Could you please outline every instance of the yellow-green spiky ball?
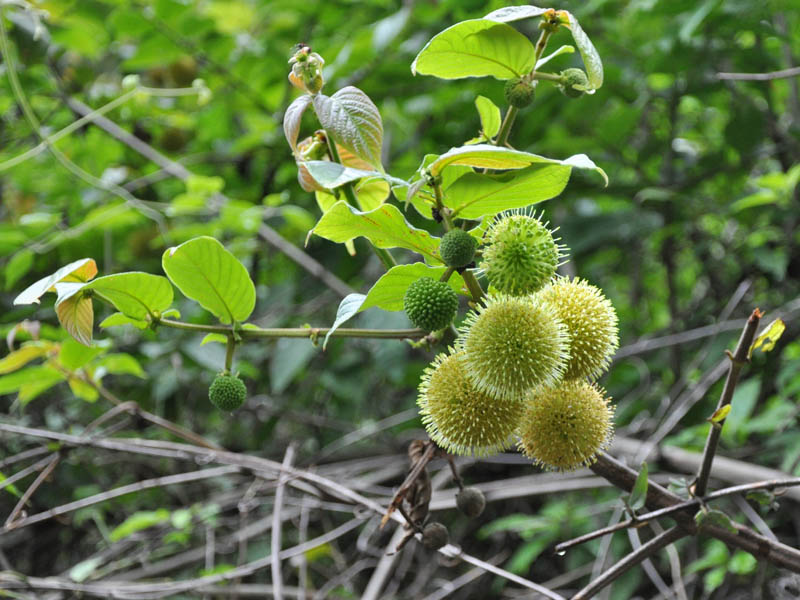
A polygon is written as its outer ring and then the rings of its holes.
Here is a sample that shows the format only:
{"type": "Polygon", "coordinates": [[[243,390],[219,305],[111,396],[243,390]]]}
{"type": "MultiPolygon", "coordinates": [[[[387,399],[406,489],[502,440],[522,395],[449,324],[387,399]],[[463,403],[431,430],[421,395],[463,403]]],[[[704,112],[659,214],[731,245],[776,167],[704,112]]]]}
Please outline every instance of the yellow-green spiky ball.
{"type": "Polygon", "coordinates": [[[486,235],[481,266],[495,288],[504,293],[516,296],[528,295],[540,289],[552,279],[562,258],[561,249],[554,239],[552,233],[538,218],[522,213],[503,215],[491,225],[486,235]]]}
{"type": "Polygon", "coordinates": [[[549,303],[566,326],[570,337],[570,359],[564,377],[570,379],[585,377],[595,378],[606,370],[614,353],[618,347],[618,318],[611,303],[598,288],[581,279],[558,278],[535,295],[539,298],[549,303]]]}
{"type": "Polygon", "coordinates": [[[488,297],[484,304],[467,315],[457,341],[458,348],[464,352],[464,360],[469,375],[478,389],[495,397],[520,400],[532,389],[557,383],[562,377],[569,358],[569,339],[566,327],[546,304],[532,297],[517,297],[501,294],[496,294],[488,297]]]}
{"type": "Polygon", "coordinates": [[[440,354],[424,372],[419,388],[418,403],[422,420],[430,437],[441,447],[454,454],[483,456],[496,453],[510,446],[524,406],[521,401],[496,399],[484,392],[478,391],[467,376],[462,354],[451,350],[450,354],[440,354]]]}
{"type": "Polygon", "coordinates": [[[613,409],[601,388],[582,380],[564,381],[556,387],[543,389],[536,392],[528,403],[519,428],[520,446],[522,452],[540,466],[552,470],[568,471],[593,463],[598,453],[608,447],[613,434],[613,409]]]}

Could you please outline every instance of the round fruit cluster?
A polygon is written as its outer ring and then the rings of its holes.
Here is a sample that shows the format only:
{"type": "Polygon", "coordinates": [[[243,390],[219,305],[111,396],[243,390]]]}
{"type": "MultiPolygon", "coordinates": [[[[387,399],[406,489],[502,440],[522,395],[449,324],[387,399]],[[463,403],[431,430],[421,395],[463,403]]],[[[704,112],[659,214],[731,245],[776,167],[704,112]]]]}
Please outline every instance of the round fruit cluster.
{"type": "MultiPolygon", "coordinates": [[[[548,469],[569,470],[593,463],[597,453],[608,446],[613,432],[613,409],[604,390],[593,383],[608,367],[618,344],[617,315],[601,290],[582,279],[556,276],[557,267],[565,258],[565,250],[540,218],[520,211],[499,215],[484,234],[479,267],[491,283],[489,295],[465,317],[454,346],[435,358],[423,375],[418,398],[422,419],[431,438],[448,451],[459,454],[487,455],[508,448],[517,438],[520,449],[536,463],[548,469]]],[[[457,311],[457,296],[447,283],[422,278],[406,293],[406,309],[414,324],[426,328],[408,309],[421,312],[420,305],[428,306],[423,318],[433,331],[450,325],[457,311]]],[[[459,256],[459,262],[468,264],[467,257],[459,256]]]]}

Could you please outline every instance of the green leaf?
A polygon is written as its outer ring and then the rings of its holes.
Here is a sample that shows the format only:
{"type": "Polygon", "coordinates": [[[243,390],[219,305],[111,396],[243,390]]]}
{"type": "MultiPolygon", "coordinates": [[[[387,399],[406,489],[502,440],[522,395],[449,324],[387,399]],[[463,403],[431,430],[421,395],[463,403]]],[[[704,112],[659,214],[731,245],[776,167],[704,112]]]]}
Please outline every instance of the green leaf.
{"type": "Polygon", "coordinates": [[[68,385],[75,396],[85,401],[92,403],[96,401],[99,396],[99,394],[96,388],[86,382],[76,378],[70,378],[68,381],[68,385]]]}
{"type": "Polygon", "coordinates": [[[646,462],[642,464],[633,487],[631,491],[628,503],[632,511],[637,511],[645,506],[649,482],[648,475],[648,467],[646,462]]]}
{"type": "Polygon", "coordinates": [[[228,336],[220,333],[207,333],[204,337],[199,345],[203,346],[209,343],[219,343],[227,346],[228,336]]]}
{"type": "MultiPolygon", "coordinates": [[[[375,306],[390,311],[399,311],[404,310],[404,296],[406,291],[411,284],[422,277],[426,277],[439,280],[445,271],[446,267],[430,267],[422,263],[418,262],[411,264],[394,266],[388,271],[372,286],[359,309],[359,312],[375,306]]],[[[462,276],[454,272],[449,279],[447,283],[453,290],[464,295],[469,295],[464,282],[462,276]]]]}
{"type": "Polygon", "coordinates": [[[170,511],[163,509],[159,509],[155,511],[144,511],[136,512],[111,531],[109,538],[112,542],[116,542],[137,532],[170,520],[170,511]]]}
{"type": "Polygon", "coordinates": [[[728,567],[731,572],[741,575],[746,575],[751,573],[757,568],[757,559],[751,554],[742,550],[735,551],[728,564],[728,567]]]}
{"type": "Polygon", "coordinates": [[[475,99],[475,104],[479,114],[483,136],[488,139],[493,138],[499,131],[501,124],[501,113],[499,108],[489,99],[480,95],[475,99]]]}
{"type": "Polygon", "coordinates": [[[768,325],[760,335],[756,338],[748,351],[748,358],[750,358],[753,351],[761,347],[763,352],[768,352],[773,349],[785,330],[786,326],[782,319],[776,319],[768,325]]]}
{"type": "Polygon", "coordinates": [[[485,175],[473,172],[465,173],[444,191],[443,204],[453,210],[453,217],[472,219],[495,214],[504,210],[529,206],[553,198],[562,192],[568,182],[571,168],[561,165],[537,164],[519,170],[498,175],[485,175]]]}
{"type": "Polygon", "coordinates": [[[38,365],[24,368],[7,375],[0,376],[0,395],[4,395],[18,392],[25,386],[34,383],[40,384],[49,383],[48,387],[63,380],[64,376],[57,370],[45,365],[38,365]]]}
{"type": "Polygon", "coordinates": [[[604,77],[603,65],[599,55],[593,44],[586,33],[584,32],[575,16],[568,12],[569,24],[566,26],[571,30],[572,36],[583,60],[588,80],[591,87],[587,92],[591,93],[602,86],[604,77]]]}
{"type": "Polygon", "coordinates": [[[22,346],[17,350],[10,353],[0,360],[0,374],[6,374],[17,370],[21,368],[31,361],[46,355],[53,347],[52,343],[35,341],[27,343],[22,346]]]}
{"type": "Polygon", "coordinates": [[[115,312],[99,323],[99,327],[106,328],[130,324],[139,329],[145,329],[149,326],[148,322],[144,320],[134,319],[119,312],[115,312]]]}
{"type": "Polygon", "coordinates": [[[486,15],[483,19],[499,22],[510,22],[540,16],[549,9],[537,7],[532,5],[519,5],[517,6],[510,6],[498,9],[486,15]]]}
{"type": "Polygon", "coordinates": [[[295,99],[289,106],[284,114],[283,127],[286,140],[293,151],[297,152],[297,141],[303,114],[313,100],[309,94],[304,94],[295,99]]]}
{"type": "Polygon", "coordinates": [[[98,346],[87,347],[71,339],[66,339],[61,345],[59,353],[59,362],[66,368],[70,370],[76,370],[86,365],[93,359],[102,353],[106,352],[106,348],[98,346]]]}
{"type": "Polygon", "coordinates": [[[244,265],[240,262],[214,238],[203,236],[188,241],[178,246],[167,249],[162,256],[162,267],[169,278],[181,291],[184,295],[196,301],[213,314],[223,323],[229,324],[235,321],[244,321],[249,317],[255,307],[255,287],[244,265]]]}
{"type": "Polygon", "coordinates": [[[96,367],[95,376],[99,378],[102,376],[101,369],[110,374],[119,375],[132,375],[141,378],[147,378],[138,360],[131,355],[126,353],[114,353],[102,357],[93,364],[96,367]]]}
{"type": "Polygon", "coordinates": [[[400,211],[393,205],[385,204],[372,211],[362,212],[349,205],[344,201],[339,201],[327,211],[321,218],[311,233],[338,243],[344,243],[360,236],[366,237],[374,245],[379,248],[390,248],[397,247],[406,248],[423,255],[429,263],[439,264],[442,262],[438,254],[439,239],[431,236],[428,232],[414,227],[407,222],[400,211]]]}
{"type": "Polygon", "coordinates": [[[54,273],[36,282],[27,288],[14,299],[14,305],[24,304],[38,303],[41,296],[50,291],[56,291],[54,287],[56,283],[63,282],[86,282],[92,279],[97,273],[97,268],[94,259],[89,258],[85,258],[73,262],[63,267],[54,273]]]}
{"type": "Polygon", "coordinates": [[[538,70],[553,59],[563,54],[571,54],[575,52],[575,48],[571,45],[563,45],[550,54],[545,57],[542,57],[536,64],[536,69],[538,70]]]}
{"type": "Polygon", "coordinates": [[[87,346],[91,346],[92,342],[93,312],[93,307],[91,299],[78,294],[72,294],[56,302],[56,312],[60,323],[73,338],[79,342],[87,346]]]}
{"type": "Polygon", "coordinates": [[[82,291],[93,290],[96,295],[109,302],[123,314],[133,319],[144,320],[150,315],[159,314],[170,306],[173,300],[173,290],[169,281],[164,277],[141,272],[128,272],[97,278],[84,286],[82,291]]]}
{"type": "Polygon", "coordinates": [[[7,263],[4,270],[5,274],[5,290],[8,291],[16,284],[19,279],[26,275],[33,265],[34,254],[30,249],[23,248],[12,256],[7,263]]]}
{"type": "Polygon", "coordinates": [[[354,86],[346,86],[329,97],[319,93],[313,97],[313,104],[319,120],[322,126],[334,141],[370,164],[381,169],[381,156],[383,137],[383,127],[380,114],[376,106],[364,92],[354,86]]]}
{"type": "Polygon", "coordinates": [[[337,329],[345,322],[354,316],[358,312],[366,297],[364,294],[353,293],[345,297],[341,302],[337,310],[336,319],[325,337],[323,344],[323,350],[325,350],[329,339],[332,333],[337,329]]]}
{"type": "Polygon", "coordinates": [[[329,190],[360,179],[382,179],[391,182],[396,185],[407,185],[405,181],[384,174],[376,171],[368,171],[345,166],[331,161],[307,161],[302,163],[317,183],[329,190]]]}
{"type": "Polygon", "coordinates": [[[476,168],[504,169],[520,169],[536,163],[549,164],[555,164],[594,170],[600,173],[607,185],[608,180],[603,170],[598,167],[584,154],[575,155],[564,160],[553,159],[526,152],[485,144],[480,144],[454,148],[436,158],[428,167],[433,176],[439,175],[446,167],[454,165],[463,165],[476,168]]]}
{"type": "Polygon", "coordinates": [[[730,517],[722,511],[717,509],[708,509],[706,510],[701,510],[696,513],[694,519],[698,527],[707,526],[711,525],[721,527],[729,531],[729,532],[737,535],[738,531],[730,517]]]}
{"type": "Polygon", "coordinates": [[[101,557],[95,556],[78,563],[69,570],[68,577],[79,584],[89,578],[97,569],[102,564],[104,559],[101,557]]]}
{"type": "Polygon", "coordinates": [[[444,79],[490,76],[503,80],[518,77],[531,71],[533,67],[535,50],[533,45],[528,38],[507,24],[483,19],[463,21],[446,29],[430,40],[417,56],[411,66],[412,74],[432,75],[444,79]]]}
{"type": "Polygon", "coordinates": [[[727,568],[723,566],[724,567],[717,567],[707,572],[703,579],[705,593],[710,593],[722,585],[727,574],[727,568]]]}

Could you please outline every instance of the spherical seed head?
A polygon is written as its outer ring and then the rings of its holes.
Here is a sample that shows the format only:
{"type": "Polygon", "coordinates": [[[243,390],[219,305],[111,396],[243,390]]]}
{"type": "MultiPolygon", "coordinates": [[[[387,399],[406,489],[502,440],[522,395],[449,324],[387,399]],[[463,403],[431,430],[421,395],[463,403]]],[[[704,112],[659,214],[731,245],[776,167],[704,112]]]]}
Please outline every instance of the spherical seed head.
{"type": "Polygon", "coordinates": [[[219,409],[228,412],[238,409],[244,402],[247,395],[247,391],[244,383],[236,375],[222,374],[218,374],[212,383],[209,389],[209,400],[219,409]]]}
{"type": "Polygon", "coordinates": [[[566,325],[570,338],[570,359],[564,376],[565,380],[584,377],[595,378],[606,370],[614,353],[618,347],[618,318],[611,303],[598,288],[581,279],[558,278],[536,294],[539,299],[550,304],[560,320],[566,325]]]}
{"type": "Polygon", "coordinates": [[[458,268],[464,267],[471,263],[473,259],[477,245],[477,240],[467,232],[461,229],[453,229],[445,234],[441,240],[439,249],[440,255],[445,264],[451,267],[458,268]]]}
{"type": "Polygon", "coordinates": [[[503,215],[491,225],[486,235],[486,245],[480,267],[484,270],[493,286],[504,293],[516,296],[528,295],[538,290],[550,281],[555,274],[562,257],[560,248],[549,229],[533,216],[521,213],[503,215]]]}
{"type": "Polygon", "coordinates": [[[513,435],[524,407],[522,402],[514,400],[496,399],[488,394],[477,390],[468,376],[463,361],[463,354],[453,352],[449,354],[441,353],[424,372],[419,388],[418,403],[423,424],[431,438],[441,447],[454,454],[484,456],[496,453],[511,446],[513,435]]]}
{"type": "Polygon", "coordinates": [[[422,543],[424,547],[430,550],[438,550],[447,544],[449,540],[449,536],[447,528],[442,523],[436,522],[430,522],[423,528],[422,537],[422,543]]]}
{"type": "Polygon", "coordinates": [[[588,79],[586,74],[581,68],[570,68],[561,72],[560,74],[564,82],[558,87],[566,97],[576,98],[582,96],[586,91],[582,89],[577,89],[573,86],[588,86],[588,79]]]}
{"type": "Polygon", "coordinates": [[[537,464],[549,470],[569,471],[593,463],[597,454],[608,446],[613,435],[613,409],[601,388],[582,380],[570,380],[552,388],[541,389],[533,395],[526,408],[519,430],[521,451],[537,464]]]}
{"type": "Polygon", "coordinates": [[[404,309],[412,323],[419,328],[429,331],[436,331],[448,326],[455,316],[458,306],[458,298],[456,293],[447,283],[438,281],[431,278],[423,277],[411,284],[404,295],[404,309]]]}
{"type": "Polygon", "coordinates": [[[458,509],[469,518],[474,518],[480,515],[483,511],[486,504],[486,500],[484,495],[478,488],[472,487],[464,487],[456,496],[456,501],[458,509]]]}
{"type": "Polygon", "coordinates": [[[507,81],[504,89],[506,101],[512,106],[519,109],[525,108],[534,102],[535,88],[531,83],[519,78],[512,78],[507,81]]]}
{"type": "Polygon", "coordinates": [[[550,386],[560,381],[569,359],[569,340],[566,327],[555,315],[549,306],[532,297],[516,297],[500,294],[489,296],[485,304],[467,315],[457,342],[457,348],[464,351],[464,362],[469,377],[474,383],[476,388],[494,397],[521,400],[533,389],[544,386],[550,386]]]}

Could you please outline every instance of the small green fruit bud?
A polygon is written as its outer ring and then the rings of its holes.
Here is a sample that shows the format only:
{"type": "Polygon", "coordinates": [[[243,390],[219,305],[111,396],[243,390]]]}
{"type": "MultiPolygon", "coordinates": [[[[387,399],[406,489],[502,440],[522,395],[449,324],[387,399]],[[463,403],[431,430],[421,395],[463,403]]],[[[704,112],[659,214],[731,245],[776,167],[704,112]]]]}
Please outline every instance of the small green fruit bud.
{"type": "Polygon", "coordinates": [[[447,283],[438,281],[427,277],[423,277],[411,284],[404,295],[404,309],[412,323],[419,328],[429,331],[436,331],[447,327],[452,321],[455,316],[458,306],[458,298],[456,293],[447,283]]]}
{"type": "Polygon", "coordinates": [[[457,342],[457,348],[464,351],[464,361],[468,375],[478,389],[498,398],[517,400],[523,400],[535,388],[554,385],[560,381],[569,359],[569,340],[567,328],[555,315],[550,306],[534,297],[513,297],[501,294],[496,294],[489,297],[485,304],[467,315],[457,342]]]}
{"type": "Polygon", "coordinates": [[[563,82],[558,86],[562,93],[568,97],[575,98],[582,96],[586,90],[584,89],[577,89],[573,86],[588,86],[589,84],[586,73],[581,68],[572,68],[564,70],[560,74],[563,82]]]}
{"type": "Polygon", "coordinates": [[[497,453],[509,447],[524,407],[522,402],[509,399],[497,399],[487,393],[478,391],[468,375],[462,353],[442,353],[425,369],[419,388],[418,404],[422,421],[430,437],[441,447],[454,454],[483,456],[497,453]]]}
{"type": "Polygon", "coordinates": [[[583,380],[564,381],[560,386],[538,390],[528,402],[519,432],[521,450],[537,464],[547,469],[566,471],[589,465],[594,462],[598,452],[608,447],[613,433],[612,417],[613,411],[603,390],[583,380]]]}
{"type": "Polygon", "coordinates": [[[536,296],[551,306],[560,320],[566,325],[570,339],[570,357],[564,377],[566,379],[574,379],[586,377],[595,378],[605,370],[618,346],[618,318],[612,305],[598,288],[581,279],[558,278],[539,292],[536,296]]]}
{"type": "Polygon", "coordinates": [[[519,78],[512,78],[507,81],[504,89],[506,101],[512,106],[519,109],[525,108],[534,102],[535,88],[531,83],[519,78]]]}
{"type": "Polygon", "coordinates": [[[422,537],[422,543],[424,547],[430,550],[437,550],[448,544],[449,536],[447,528],[442,524],[438,522],[430,522],[423,528],[422,537]]]}
{"type": "Polygon", "coordinates": [[[562,259],[562,248],[553,237],[552,233],[538,218],[522,213],[513,213],[500,216],[490,227],[486,235],[486,242],[480,267],[484,270],[492,285],[501,292],[515,296],[525,296],[537,291],[550,281],[562,259]]]}
{"type": "Polygon", "coordinates": [[[469,518],[474,518],[479,516],[483,511],[486,504],[486,500],[484,494],[477,487],[464,487],[456,496],[456,503],[459,510],[469,518]]]}
{"type": "Polygon", "coordinates": [[[477,240],[467,232],[461,229],[453,229],[445,234],[442,239],[440,244],[439,251],[442,259],[449,267],[460,268],[469,265],[473,260],[477,244],[477,240]]]}
{"type": "Polygon", "coordinates": [[[228,412],[238,409],[244,402],[247,395],[247,391],[244,383],[235,375],[226,374],[220,373],[213,381],[209,389],[209,400],[219,409],[228,412]]]}

